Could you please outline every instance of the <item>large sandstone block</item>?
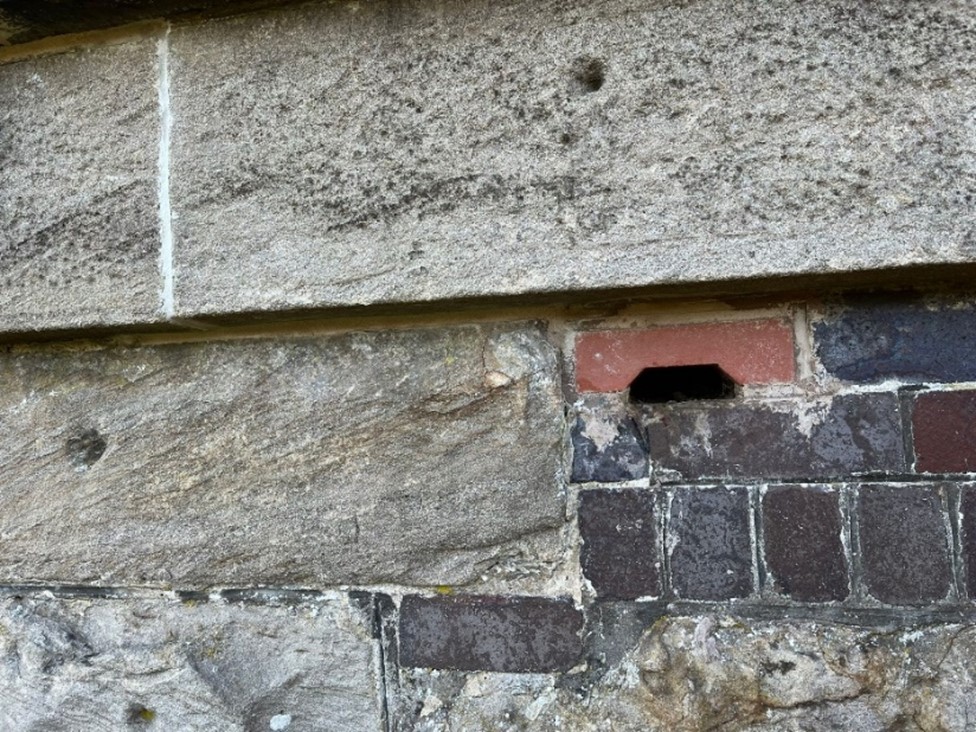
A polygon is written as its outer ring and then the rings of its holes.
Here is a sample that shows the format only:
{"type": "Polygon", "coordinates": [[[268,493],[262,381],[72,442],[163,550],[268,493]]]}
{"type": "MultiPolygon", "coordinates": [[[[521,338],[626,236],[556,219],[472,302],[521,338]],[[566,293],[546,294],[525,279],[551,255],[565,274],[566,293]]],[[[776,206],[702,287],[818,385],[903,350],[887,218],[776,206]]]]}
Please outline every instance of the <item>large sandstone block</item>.
{"type": "Polygon", "coordinates": [[[459,585],[487,581],[507,590],[537,590],[561,567],[565,510],[562,442],[565,426],[555,353],[540,327],[526,324],[476,326],[94,350],[37,349],[4,356],[0,364],[0,421],[0,579],[5,582],[35,581],[188,587],[219,586],[314,586],[352,584],[459,585]]]}
{"type": "Polygon", "coordinates": [[[157,320],[160,301],[157,165],[159,137],[155,40],[144,39],[0,66],[0,331],[70,328],[157,320]]]}
{"type": "Polygon", "coordinates": [[[920,263],[972,261],[976,255],[976,226],[970,201],[976,192],[973,122],[976,5],[948,0],[912,4],[707,1],[691,3],[618,0],[602,3],[486,2],[341,2],[181,28],[171,35],[174,104],[173,189],[176,218],[177,310],[185,315],[261,309],[321,307],[858,270],[920,263]]]}
{"type": "Polygon", "coordinates": [[[149,729],[199,731],[330,730],[354,732],[382,729],[380,695],[375,659],[377,648],[361,615],[344,596],[285,607],[182,603],[163,599],[102,599],[8,598],[0,601],[0,724],[3,730],[44,730],[48,732],[95,732],[149,729]]]}

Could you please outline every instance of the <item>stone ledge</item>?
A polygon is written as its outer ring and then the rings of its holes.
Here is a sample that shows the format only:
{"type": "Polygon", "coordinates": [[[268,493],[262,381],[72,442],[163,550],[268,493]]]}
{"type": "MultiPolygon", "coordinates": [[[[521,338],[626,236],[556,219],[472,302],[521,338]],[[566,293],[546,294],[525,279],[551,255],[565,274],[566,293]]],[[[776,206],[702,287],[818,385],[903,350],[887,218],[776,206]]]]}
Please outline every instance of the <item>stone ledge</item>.
{"type": "Polygon", "coordinates": [[[286,4],[289,0],[94,0],[82,3],[53,0],[0,0],[0,48],[36,41],[47,37],[105,29],[138,22],[163,18],[197,17],[228,14],[286,4]]]}

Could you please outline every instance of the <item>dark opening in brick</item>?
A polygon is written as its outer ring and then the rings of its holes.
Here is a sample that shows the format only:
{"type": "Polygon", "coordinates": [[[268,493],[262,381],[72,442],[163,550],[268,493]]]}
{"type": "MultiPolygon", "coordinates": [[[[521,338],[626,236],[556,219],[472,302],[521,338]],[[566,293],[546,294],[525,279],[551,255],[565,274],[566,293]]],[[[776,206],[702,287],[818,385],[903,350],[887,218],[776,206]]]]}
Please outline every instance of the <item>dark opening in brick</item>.
{"type": "Polygon", "coordinates": [[[633,402],[657,404],[662,403],[701,400],[730,399],[736,396],[736,383],[716,364],[645,368],[630,385],[630,397],[633,402]]]}

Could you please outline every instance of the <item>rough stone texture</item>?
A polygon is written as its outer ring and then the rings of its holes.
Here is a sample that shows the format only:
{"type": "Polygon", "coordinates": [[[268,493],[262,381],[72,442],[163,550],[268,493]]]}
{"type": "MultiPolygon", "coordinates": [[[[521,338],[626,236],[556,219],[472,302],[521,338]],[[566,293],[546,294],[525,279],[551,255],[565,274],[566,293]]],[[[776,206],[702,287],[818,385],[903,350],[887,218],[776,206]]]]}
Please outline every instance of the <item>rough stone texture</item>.
{"type": "Polygon", "coordinates": [[[582,649],[580,634],[583,624],[583,616],[570,601],[539,597],[423,597],[414,595],[403,598],[400,609],[399,642],[399,661],[404,666],[440,669],[479,670],[502,672],[529,672],[566,671],[577,663],[582,649]]]}
{"type": "Polygon", "coordinates": [[[971,261],[976,253],[971,201],[976,187],[971,110],[975,99],[974,4],[953,0],[911,4],[763,2],[644,3],[476,2],[392,2],[340,3],[178,29],[171,37],[175,115],[173,184],[177,239],[177,308],[183,314],[361,304],[867,269],[921,263],[971,261]]]}
{"type": "Polygon", "coordinates": [[[741,478],[777,478],[807,480],[873,473],[903,473],[906,469],[899,404],[896,395],[887,393],[843,394],[833,398],[797,400],[789,399],[717,402],[699,406],[693,403],[648,407],[645,413],[654,474],[666,480],[741,478]]]}
{"type": "Polygon", "coordinates": [[[324,584],[397,582],[408,585],[495,583],[509,592],[537,588],[570,560],[564,556],[566,499],[562,469],[565,427],[555,354],[539,326],[518,324],[375,332],[83,351],[39,348],[6,355],[0,361],[0,413],[4,428],[0,441],[0,574],[7,581],[193,586],[320,586],[324,584]]]}
{"type": "Polygon", "coordinates": [[[375,645],[359,613],[343,598],[311,601],[290,607],[183,603],[161,599],[4,599],[0,605],[0,729],[28,732],[94,732],[142,729],[261,732],[268,730],[382,730],[379,684],[375,669],[375,645]]]}
{"type": "Polygon", "coordinates": [[[648,490],[596,490],[582,491],[579,496],[578,521],[582,544],[580,558],[582,572],[592,585],[599,597],[621,600],[660,595],[660,562],[657,538],[657,519],[655,513],[655,493],[648,490]]]}
{"type": "Polygon", "coordinates": [[[976,391],[962,391],[922,393],[914,401],[912,417],[915,458],[915,470],[922,472],[976,472],[976,391]]]}
{"type": "Polygon", "coordinates": [[[612,667],[580,686],[554,675],[521,675],[404,671],[402,681],[405,699],[392,726],[398,732],[529,730],[563,729],[578,732],[705,732],[709,730],[857,732],[925,731],[968,732],[976,715],[976,676],[971,659],[976,657],[976,628],[972,625],[932,625],[879,630],[805,621],[772,622],[706,616],[660,618],[612,667]]]}
{"type": "Polygon", "coordinates": [[[859,506],[858,519],[864,583],[871,595],[882,602],[899,605],[923,604],[945,599],[949,593],[951,582],[950,544],[943,500],[943,489],[938,486],[926,485],[897,486],[889,485],[863,485],[859,490],[859,506]]]}
{"type": "Polygon", "coordinates": [[[762,517],[764,554],[769,575],[766,586],[795,600],[807,602],[839,601],[845,599],[849,593],[847,562],[842,541],[842,520],[837,492],[826,487],[812,486],[785,486],[770,488],[762,498],[762,517]]]}
{"type": "Polygon", "coordinates": [[[923,302],[873,301],[852,301],[847,309],[829,314],[814,326],[816,351],[826,370],[840,379],[864,382],[894,378],[919,381],[976,381],[976,311],[971,303],[929,305],[923,302]]]}
{"type": "Polygon", "coordinates": [[[750,517],[749,494],[745,488],[676,488],[671,504],[670,518],[667,529],[667,538],[673,589],[679,598],[699,600],[724,600],[748,596],[753,592],[753,562],[750,534],[750,517]]]}
{"type": "Polygon", "coordinates": [[[156,320],[160,301],[157,165],[159,131],[156,84],[156,49],[154,40],[135,41],[0,66],[0,262],[0,331],[55,329],[156,320]]]}
{"type": "Polygon", "coordinates": [[[589,395],[577,404],[577,416],[571,431],[573,454],[571,478],[573,482],[615,482],[639,479],[648,476],[648,452],[642,427],[618,397],[600,397],[589,395]]]}

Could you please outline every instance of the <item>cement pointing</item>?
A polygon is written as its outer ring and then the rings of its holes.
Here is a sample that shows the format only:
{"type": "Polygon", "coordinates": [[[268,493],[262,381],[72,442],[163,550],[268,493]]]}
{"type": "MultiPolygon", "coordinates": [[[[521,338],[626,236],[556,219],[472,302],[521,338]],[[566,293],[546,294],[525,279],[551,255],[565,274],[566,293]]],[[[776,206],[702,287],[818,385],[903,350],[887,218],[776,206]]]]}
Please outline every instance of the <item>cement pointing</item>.
{"type": "Polygon", "coordinates": [[[315,307],[717,280],[972,260],[976,251],[972,198],[976,185],[972,38],[976,5],[948,0],[922,4],[743,2],[654,3],[614,0],[608,3],[394,2],[331,4],[203,24],[174,31],[171,38],[176,314],[191,316],[247,310],[315,307]]]}

